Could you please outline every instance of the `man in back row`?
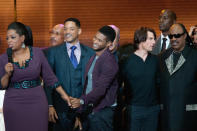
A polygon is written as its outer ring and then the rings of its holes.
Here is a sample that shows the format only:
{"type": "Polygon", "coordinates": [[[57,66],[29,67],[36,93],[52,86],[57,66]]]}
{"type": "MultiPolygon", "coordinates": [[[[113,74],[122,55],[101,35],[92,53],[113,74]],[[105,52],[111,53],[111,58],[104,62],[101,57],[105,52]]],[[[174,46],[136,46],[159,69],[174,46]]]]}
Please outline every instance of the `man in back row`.
{"type": "Polygon", "coordinates": [[[177,18],[175,13],[171,10],[167,9],[165,9],[161,11],[159,18],[159,28],[161,32],[161,36],[157,39],[155,46],[151,52],[151,53],[156,55],[162,53],[160,52],[164,52],[166,49],[170,48],[170,40],[168,36],[170,27],[175,23],[176,23],[176,18],[177,18]]]}
{"type": "Polygon", "coordinates": [[[49,46],[54,46],[62,44],[64,41],[64,25],[62,24],[57,24],[57,26],[56,24],[50,32],[50,43],[51,45],[49,46]]]}

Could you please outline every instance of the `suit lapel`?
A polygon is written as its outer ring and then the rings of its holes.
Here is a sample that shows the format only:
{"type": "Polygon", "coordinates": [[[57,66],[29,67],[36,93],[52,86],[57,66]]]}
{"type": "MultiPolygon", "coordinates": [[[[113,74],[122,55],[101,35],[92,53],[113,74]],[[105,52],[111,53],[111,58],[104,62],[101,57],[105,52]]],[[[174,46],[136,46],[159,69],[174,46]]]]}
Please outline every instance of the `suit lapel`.
{"type": "Polygon", "coordinates": [[[160,53],[161,45],[161,35],[157,40],[154,48],[152,52],[152,53],[156,55],[160,53]]]}
{"type": "Polygon", "coordinates": [[[89,53],[87,49],[85,48],[83,44],[80,43],[81,53],[80,61],[82,65],[82,67],[86,67],[86,65],[90,58],[88,53],[89,53]]]}
{"type": "Polygon", "coordinates": [[[80,61],[82,68],[82,74],[81,72],[82,78],[81,76],[82,80],[82,84],[84,85],[85,80],[83,79],[87,77],[84,76],[87,74],[85,74],[86,72],[86,65],[89,59],[86,48],[83,46],[84,45],[80,43],[81,53],[80,61]]]}
{"type": "Polygon", "coordinates": [[[181,66],[185,63],[186,59],[182,56],[184,55],[181,55],[175,68],[173,72],[173,73],[177,71],[177,70],[181,68],[181,66]]]}
{"type": "Polygon", "coordinates": [[[92,56],[87,64],[85,72],[85,77],[86,77],[91,66],[93,61],[96,56],[95,54],[94,56],[92,56]]]}
{"type": "MultiPolygon", "coordinates": [[[[63,51],[64,53],[65,51],[64,56],[65,61],[68,57],[69,59],[68,50],[67,52],[67,47],[66,43],[65,43],[62,49],[63,49],[63,51]]],[[[70,62],[70,59],[69,60],[70,62]]]]}
{"type": "Polygon", "coordinates": [[[161,35],[158,40],[158,42],[157,46],[158,44],[157,48],[157,52],[160,52],[161,50],[161,35]]]}
{"type": "Polygon", "coordinates": [[[83,68],[85,65],[84,59],[86,58],[85,55],[86,55],[85,50],[82,44],[80,44],[81,51],[80,62],[82,65],[83,68]]]}
{"type": "Polygon", "coordinates": [[[84,76],[83,75],[84,81],[84,86],[85,84],[83,92],[85,95],[85,93],[87,86],[86,87],[87,83],[87,78],[88,72],[94,59],[96,55],[95,55],[91,57],[86,66],[84,76]]]}
{"type": "Polygon", "coordinates": [[[68,65],[68,64],[70,61],[68,54],[67,49],[66,43],[64,43],[64,44],[60,46],[60,49],[59,47],[57,51],[59,55],[55,56],[57,57],[57,61],[60,61],[57,63],[62,64],[68,65]]]}
{"type": "Polygon", "coordinates": [[[171,46],[171,44],[169,43],[167,48],[168,50],[171,46]]]}
{"type": "Polygon", "coordinates": [[[165,61],[167,68],[170,74],[171,75],[181,68],[183,64],[184,64],[186,60],[183,56],[182,53],[175,68],[173,70],[173,54],[171,54],[165,61]]]}

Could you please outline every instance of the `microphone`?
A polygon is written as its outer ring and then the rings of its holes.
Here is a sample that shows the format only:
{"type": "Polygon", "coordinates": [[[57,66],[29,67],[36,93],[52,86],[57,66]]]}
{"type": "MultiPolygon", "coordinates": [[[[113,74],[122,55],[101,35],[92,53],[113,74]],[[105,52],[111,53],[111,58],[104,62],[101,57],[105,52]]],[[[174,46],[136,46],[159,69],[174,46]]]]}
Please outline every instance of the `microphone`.
{"type": "Polygon", "coordinates": [[[7,48],[8,61],[8,62],[12,63],[12,48],[7,48]]]}
{"type": "MultiPolygon", "coordinates": [[[[7,48],[8,61],[10,63],[14,62],[12,60],[12,48],[7,48]]],[[[12,77],[13,73],[14,72],[11,72],[11,76],[9,77],[12,77]]]]}

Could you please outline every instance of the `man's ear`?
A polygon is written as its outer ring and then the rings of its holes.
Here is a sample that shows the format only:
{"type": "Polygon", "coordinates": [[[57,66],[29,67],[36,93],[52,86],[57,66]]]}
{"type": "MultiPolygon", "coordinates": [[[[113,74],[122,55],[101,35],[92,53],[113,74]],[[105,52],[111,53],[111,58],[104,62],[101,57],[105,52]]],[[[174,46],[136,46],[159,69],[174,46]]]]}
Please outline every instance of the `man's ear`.
{"type": "Polygon", "coordinates": [[[109,50],[111,51],[115,48],[115,44],[111,42],[109,46],[109,50]]]}
{"type": "Polygon", "coordinates": [[[80,27],[78,30],[78,34],[79,36],[82,32],[82,29],[80,27]]]}
{"type": "Polygon", "coordinates": [[[109,50],[113,49],[114,47],[113,43],[110,41],[107,42],[107,48],[108,46],[109,50]]]}

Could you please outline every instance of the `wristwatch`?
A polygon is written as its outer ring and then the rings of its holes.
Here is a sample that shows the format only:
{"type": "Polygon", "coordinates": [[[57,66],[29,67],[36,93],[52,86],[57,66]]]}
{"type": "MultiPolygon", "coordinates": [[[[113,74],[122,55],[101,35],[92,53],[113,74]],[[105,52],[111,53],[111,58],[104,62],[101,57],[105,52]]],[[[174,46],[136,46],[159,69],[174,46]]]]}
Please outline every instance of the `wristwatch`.
{"type": "Polygon", "coordinates": [[[84,104],[84,100],[80,99],[80,104],[83,105],[84,104]]]}

